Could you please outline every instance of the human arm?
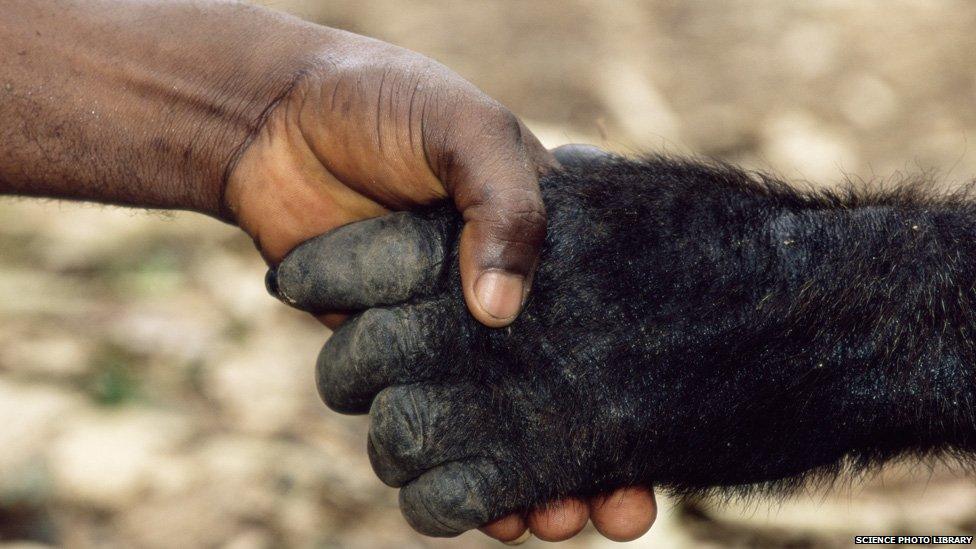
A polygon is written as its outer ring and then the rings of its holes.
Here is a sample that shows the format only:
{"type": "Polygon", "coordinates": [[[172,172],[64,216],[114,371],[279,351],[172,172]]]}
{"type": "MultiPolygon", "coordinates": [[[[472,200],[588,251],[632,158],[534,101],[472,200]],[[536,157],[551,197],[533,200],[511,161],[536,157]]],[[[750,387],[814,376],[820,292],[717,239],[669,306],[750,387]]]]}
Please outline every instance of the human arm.
{"type": "Polygon", "coordinates": [[[314,53],[329,45],[330,38],[308,32],[309,28],[283,16],[238,4],[193,2],[128,2],[109,0],[70,2],[5,0],[0,25],[0,46],[4,50],[0,71],[0,193],[86,200],[141,207],[187,209],[230,220],[232,215],[223,204],[223,186],[233,162],[272,105],[290,91],[302,73],[315,65],[314,53]],[[270,24],[279,32],[266,32],[270,24]]]}
{"type": "Polygon", "coordinates": [[[545,229],[545,213],[538,195],[537,174],[556,163],[514,115],[442,65],[415,53],[382,42],[298,20],[290,16],[236,2],[96,0],[88,1],[4,0],[0,36],[0,121],[0,193],[94,201],[140,207],[194,210],[238,224],[253,236],[267,259],[274,264],[298,242],[344,223],[450,196],[468,220],[462,271],[473,314],[491,325],[504,325],[516,316],[531,280],[535,257],[545,229]]]}
{"type": "MultiPolygon", "coordinates": [[[[87,1],[1,0],[0,9],[0,137],[0,194],[86,200],[137,207],[193,210],[237,224],[253,238],[269,263],[274,264],[299,242],[349,222],[450,197],[468,221],[460,274],[474,316],[497,327],[513,320],[529,287],[546,220],[535,178],[556,162],[510,111],[443,66],[412,51],[238,2],[98,0],[87,1]]],[[[330,312],[321,318],[334,326],[342,317],[330,312]]]]}

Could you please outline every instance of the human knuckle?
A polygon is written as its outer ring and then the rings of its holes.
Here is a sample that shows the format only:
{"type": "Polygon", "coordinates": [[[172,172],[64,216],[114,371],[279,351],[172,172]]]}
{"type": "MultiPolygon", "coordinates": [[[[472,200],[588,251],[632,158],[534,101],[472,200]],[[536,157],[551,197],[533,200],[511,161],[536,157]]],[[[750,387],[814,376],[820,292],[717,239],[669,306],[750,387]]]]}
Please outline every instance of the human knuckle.
{"type": "Polygon", "coordinates": [[[515,207],[511,207],[504,212],[505,216],[497,222],[503,227],[510,227],[512,232],[523,233],[529,236],[535,236],[540,232],[544,231],[547,224],[547,216],[545,210],[536,204],[526,203],[522,203],[515,207]]]}
{"type": "Polygon", "coordinates": [[[493,241],[515,245],[539,246],[544,239],[546,230],[546,219],[544,214],[526,211],[513,213],[515,214],[484,221],[488,238],[493,241]]]}
{"type": "Polygon", "coordinates": [[[488,198],[497,204],[501,210],[507,213],[521,213],[545,216],[545,210],[538,187],[533,184],[523,184],[519,185],[508,185],[492,190],[488,198]]]}
{"type": "Polygon", "coordinates": [[[499,103],[493,103],[488,106],[485,117],[485,124],[494,133],[501,137],[517,142],[521,142],[523,137],[521,120],[511,111],[499,103]]]}
{"type": "Polygon", "coordinates": [[[523,186],[507,186],[495,189],[489,189],[483,203],[470,212],[471,218],[486,223],[502,226],[513,226],[518,225],[519,229],[536,226],[545,226],[547,219],[547,212],[537,189],[523,186]]]}

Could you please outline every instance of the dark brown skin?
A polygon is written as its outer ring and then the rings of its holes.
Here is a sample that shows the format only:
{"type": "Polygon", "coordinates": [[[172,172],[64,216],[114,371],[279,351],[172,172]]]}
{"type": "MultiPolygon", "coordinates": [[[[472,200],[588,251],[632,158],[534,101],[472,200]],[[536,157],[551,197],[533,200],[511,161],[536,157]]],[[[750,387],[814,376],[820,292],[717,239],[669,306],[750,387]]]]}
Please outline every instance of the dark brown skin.
{"type": "MultiPolygon", "coordinates": [[[[558,163],[512,113],[442,65],[408,50],[243,4],[205,1],[140,2],[128,0],[0,0],[0,185],[1,194],[84,200],[139,207],[194,210],[238,225],[252,237],[266,260],[273,266],[300,242],[349,222],[450,197],[466,220],[460,252],[462,284],[470,312],[488,327],[506,326],[517,316],[531,281],[546,222],[536,177],[558,163]]],[[[599,531],[611,539],[632,539],[648,529],[656,512],[651,492],[630,488],[593,501],[565,500],[522,517],[512,515],[482,528],[489,536],[513,541],[529,528],[541,539],[558,540],[574,536],[590,516],[599,531]]],[[[344,317],[338,313],[319,317],[334,327],[344,317]]]]}

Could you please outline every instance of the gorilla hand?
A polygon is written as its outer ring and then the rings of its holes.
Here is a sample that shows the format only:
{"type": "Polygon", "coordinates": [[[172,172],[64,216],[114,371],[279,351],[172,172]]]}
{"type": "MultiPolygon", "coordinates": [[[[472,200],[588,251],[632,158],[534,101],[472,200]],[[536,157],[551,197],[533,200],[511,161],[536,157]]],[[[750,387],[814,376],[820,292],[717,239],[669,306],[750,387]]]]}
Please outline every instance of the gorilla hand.
{"type": "Polygon", "coordinates": [[[681,495],[722,487],[735,490],[796,486],[804,476],[875,464],[904,453],[948,449],[970,451],[976,444],[976,391],[972,272],[976,272],[976,208],[963,200],[927,198],[908,189],[868,195],[802,194],[780,183],[729,168],[661,159],[638,161],[602,159],[549,175],[541,181],[550,227],[530,300],[510,329],[484,328],[466,313],[457,272],[457,244],[461,221],[449,207],[419,214],[396,214],[343,227],[299,246],[277,269],[277,287],[283,298],[303,309],[368,309],[341,327],[326,344],[317,367],[319,390],[330,408],[349,413],[370,412],[369,454],[379,478],[401,489],[401,508],[413,527],[430,535],[453,535],[513,512],[567,495],[594,495],[623,486],[656,484],[681,495]]]}

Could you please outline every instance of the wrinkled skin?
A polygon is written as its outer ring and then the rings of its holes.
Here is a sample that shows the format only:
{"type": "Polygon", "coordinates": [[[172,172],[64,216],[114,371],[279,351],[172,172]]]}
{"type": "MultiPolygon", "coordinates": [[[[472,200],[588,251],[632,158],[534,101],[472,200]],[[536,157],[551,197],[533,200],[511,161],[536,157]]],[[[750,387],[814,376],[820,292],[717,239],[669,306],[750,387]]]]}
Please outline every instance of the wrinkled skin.
{"type": "Polygon", "coordinates": [[[899,455],[944,450],[971,451],[976,445],[976,391],[972,272],[976,271],[976,208],[960,198],[935,199],[908,188],[890,192],[810,195],[734,169],[660,159],[642,161],[596,158],[543,178],[542,189],[551,222],[531,298],[509,329],[488,329],[466,314],[457,274],[458,217],[446,207],[419,214],[398,214],[346,226],[303,244],[289,255],[270,279],[278,296],[302,309],[367,309],[337,330],[322,351],[317,369],[319,391],[330,408],[347,413],[370,413],[369,457],[379,478],[400,490],[401,511],[419,532],[446,537],[562,496],[595,496],[620,487],[658,485],[682,495],[714,489],[791,488],[807,475],[875,465],[899,455]]]}

